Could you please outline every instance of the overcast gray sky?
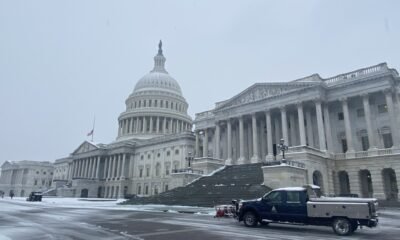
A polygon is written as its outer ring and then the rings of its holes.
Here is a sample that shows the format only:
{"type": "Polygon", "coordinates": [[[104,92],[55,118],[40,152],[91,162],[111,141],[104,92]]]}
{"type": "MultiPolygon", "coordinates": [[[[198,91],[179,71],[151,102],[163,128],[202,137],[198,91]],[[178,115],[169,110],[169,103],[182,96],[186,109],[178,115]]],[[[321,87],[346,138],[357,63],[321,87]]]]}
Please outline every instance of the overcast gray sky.
{"type": "Polygon", "coordinates": [[[266,1],[182,1],[30,1],[0,0],[0,162],[7,160],[54,160],[68,155],[84,141],[92,126],[93,116],[96,115],[95,142],[109,143],[116,139],[117,131],[117,117],[125,108],[125,100],[132,91],[137,81],[152,69],[158,41],[162,38],[167,71],[180,83],[184,95],[189,104],[189,113],[193,119],[195,113],[212,109],[214,103],[231,97],[257,82],[289,81],[316,73],[326,77],[387,61],[390,67],[400,69],[400,1],[266,1]]]}

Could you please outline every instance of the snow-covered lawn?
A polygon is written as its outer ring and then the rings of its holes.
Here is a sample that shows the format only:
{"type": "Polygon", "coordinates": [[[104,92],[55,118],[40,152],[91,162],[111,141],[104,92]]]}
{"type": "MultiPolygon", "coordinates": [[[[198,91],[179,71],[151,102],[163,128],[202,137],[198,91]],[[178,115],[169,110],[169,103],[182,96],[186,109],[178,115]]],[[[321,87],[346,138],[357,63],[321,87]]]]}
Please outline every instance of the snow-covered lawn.
{"type": "Polygon", "coordinates": [[[13,198],[15,199],[5,198],[0,200],[0,205],[2,201],[6,201],[18,203],[22,204],[25,206],[57,207],[68,208],[79,208],[104,209],[119,210],[142,211],[171,212],[179,212],[201,214],[211,215],[215,215],[215,209],[213,208],[196,207],[186,206],[178,206],[158,205],[154,204],[140,205],[118,205],[126,200],[124,199],[115,199],[93,198],[43,198],[41,202],[30,202],[26,201],[26,198],[18,197],[13,198]]]}

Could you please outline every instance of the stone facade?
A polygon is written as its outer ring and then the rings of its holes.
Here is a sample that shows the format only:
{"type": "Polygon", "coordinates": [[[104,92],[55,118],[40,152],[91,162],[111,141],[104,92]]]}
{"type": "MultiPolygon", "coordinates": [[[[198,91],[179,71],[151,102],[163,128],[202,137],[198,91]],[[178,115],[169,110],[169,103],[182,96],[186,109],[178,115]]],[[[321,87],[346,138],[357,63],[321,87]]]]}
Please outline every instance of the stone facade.
{"type": "Polygon", "coordinates": [[[54,167],[52,163],[48,162],[29,161],[25,161],[11,162],[7,161],[1,166],[0,185],[0,191],[4,192],[6,196],[12,191],[18,197],[25,197],[29,195],[33,191],[46,191],[52,188],[52,182],[54,171],[54,167]]]}
{"type": "MultiPolygon", "coordinates": [[[[297,162],[303,166],[307,173],[307,182],[321,186],[326,194],[344,195],[354,193],[364,197],[373,196],[382,199],[398,199],[398,192],[400,167],[400,133],[396,128],[400,122],[400,79],[397,70],[388,68],[386,62],[378,65],[361,69],[325,79],[316,74],[289,82],[257,83],[230,99],[216,103],[215,109],[197,114],[194,122],[196,139],[195,150],[196,158],[208,158],[223,161],[227,164],[240,164],[260,162],[272,163],[281,160],[279,145],[282,139],[287,146],[286,159],[297,162]]],[[[267,173],[264,178],[273,177],[267,173]]]]}

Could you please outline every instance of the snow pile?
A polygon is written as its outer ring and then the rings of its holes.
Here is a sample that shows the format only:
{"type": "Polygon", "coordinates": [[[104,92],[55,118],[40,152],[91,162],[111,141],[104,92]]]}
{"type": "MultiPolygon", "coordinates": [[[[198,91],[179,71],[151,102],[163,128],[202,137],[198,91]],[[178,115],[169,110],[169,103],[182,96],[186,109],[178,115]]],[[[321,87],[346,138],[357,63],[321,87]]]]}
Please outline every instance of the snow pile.
{"type": "Polygon", "coordinates": [[[47,208],[52,208],[56,207],[65,208],[93,209],[125,210],[130,211],[160,212],[190,213],[205,214],[207,215],[216,213],[213,208],[196,207],[188,206],[172,205],[174,206],[166,205],[151,204],[145,205],[118,205],[126,200],[124,199],[115,199],[93,198],[43,198],[41,202],[27,202],[25,198],[17,197],[12,200],[8,198],[6,199],[1,199],[1,201],[8,201],[18,203],[19,207],[23,207],[19,204],[22,204],[27,207],[36,206],[47,208]]]}

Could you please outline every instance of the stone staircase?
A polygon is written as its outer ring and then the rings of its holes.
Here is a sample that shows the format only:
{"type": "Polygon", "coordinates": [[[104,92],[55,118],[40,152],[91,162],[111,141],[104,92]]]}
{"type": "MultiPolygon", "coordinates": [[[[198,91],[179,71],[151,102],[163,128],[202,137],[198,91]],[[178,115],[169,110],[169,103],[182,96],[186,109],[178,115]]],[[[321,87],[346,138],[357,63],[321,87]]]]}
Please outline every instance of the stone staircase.
{"type": "Polygon", "coordinates": [[[193,182],[183,187],[179,187],[162,193],[161,194],[148,197],[137,197],[129,200],[124,204],[155,204],[176,205],[210,207],[220,204],[230,204],[233,199],[252,199],[260,197],[272,189],[262,185],[263,181],[263,173],[261,168],[262,164],[246,164],[244,165],[237,165],[227,166],[222,170],[217,172],[210,176],[204,176],[193,182]]]}

